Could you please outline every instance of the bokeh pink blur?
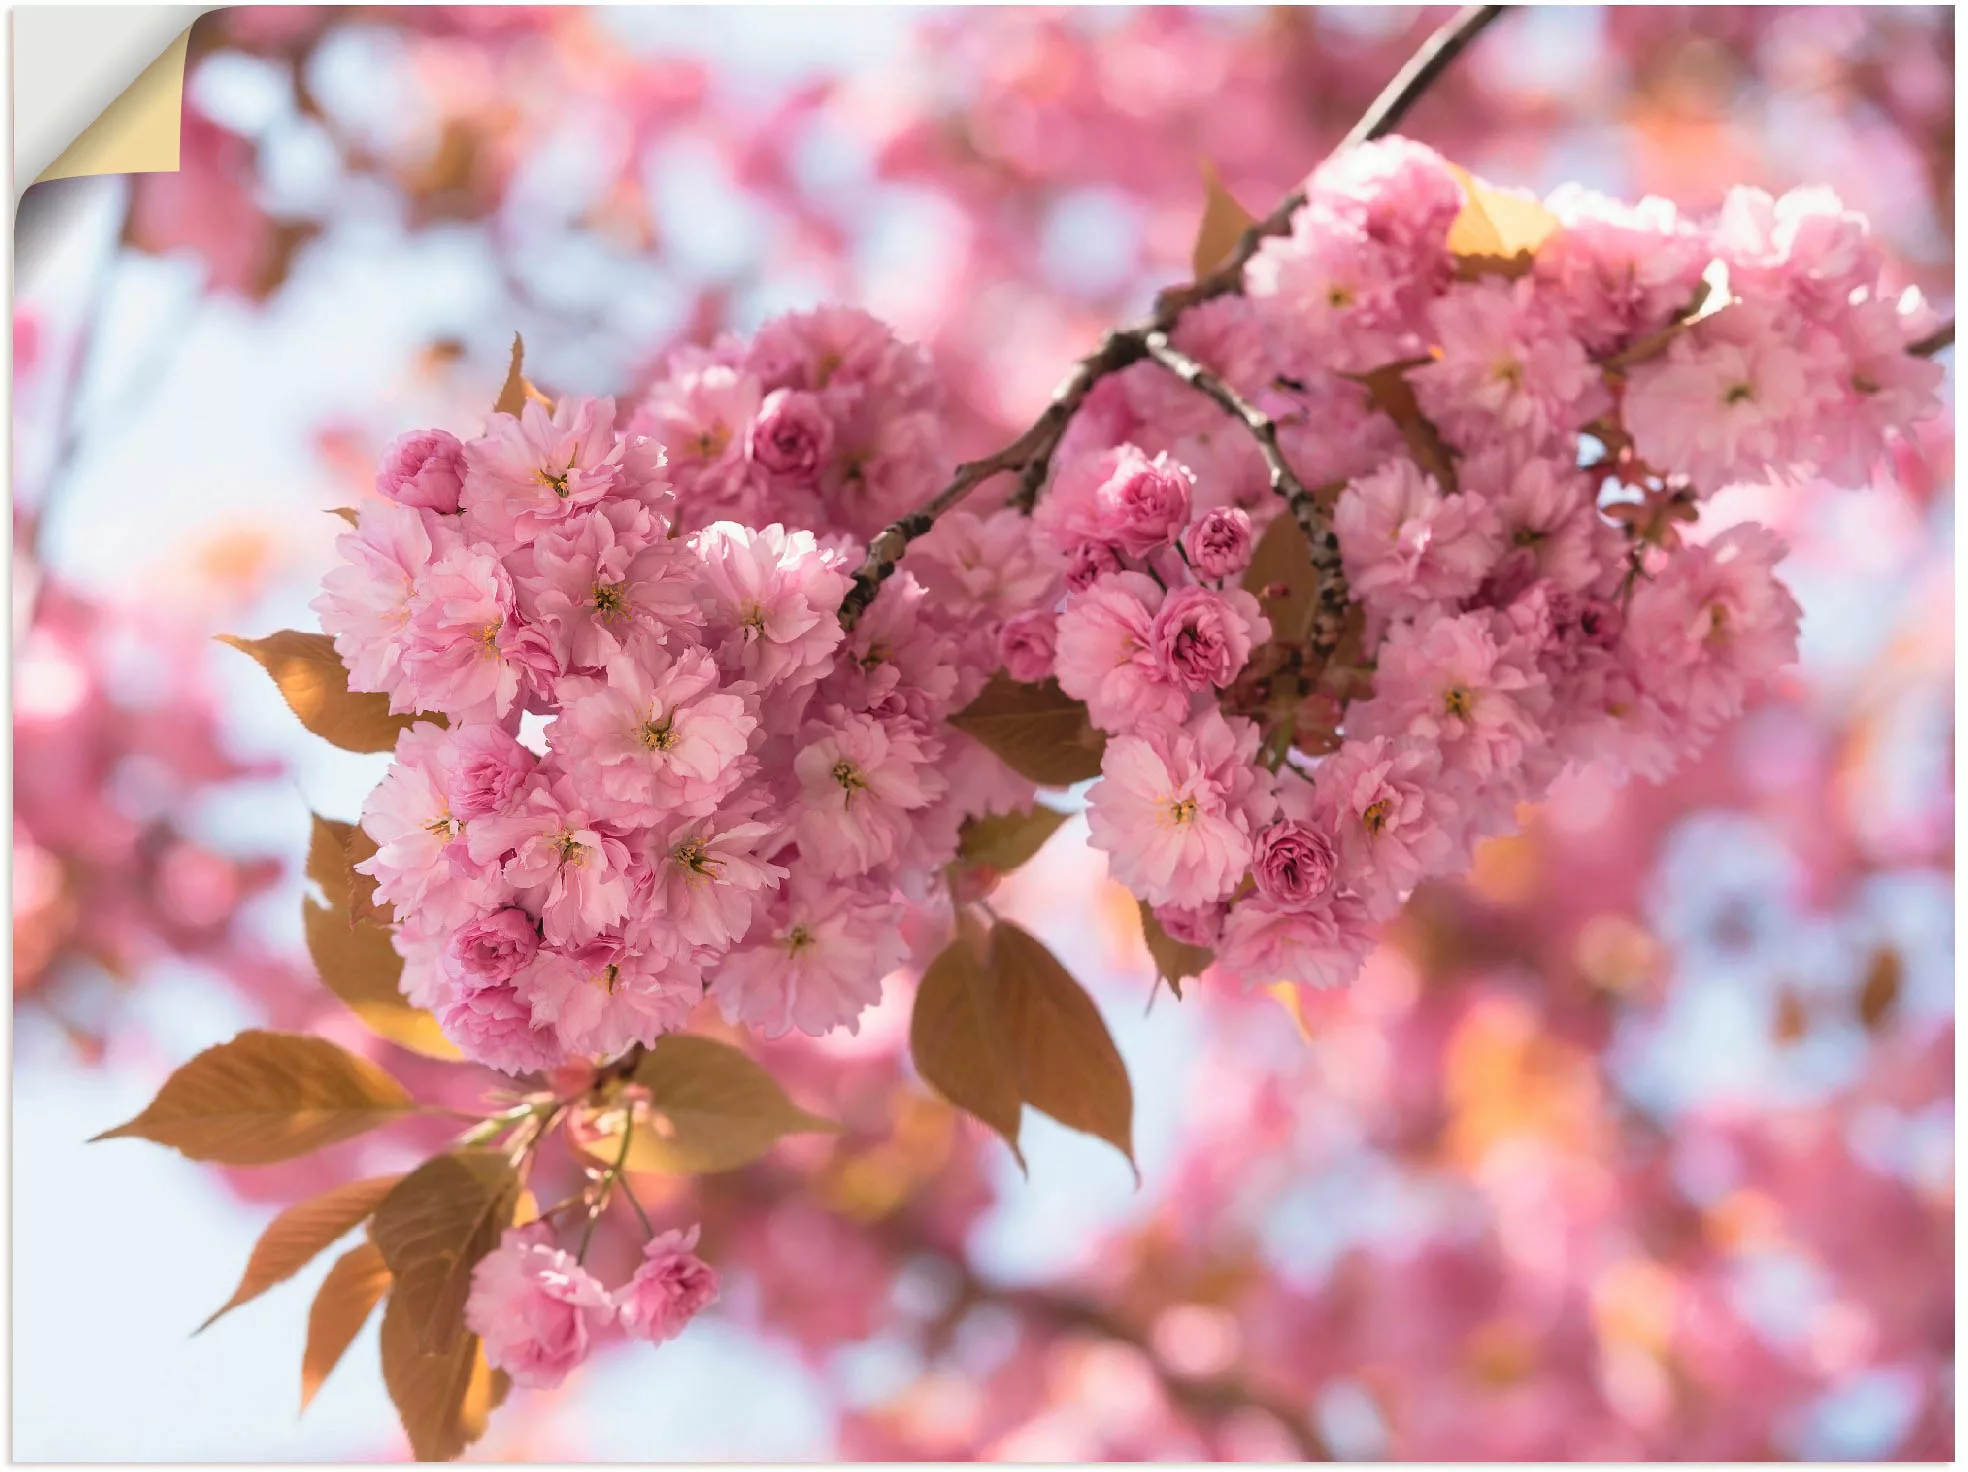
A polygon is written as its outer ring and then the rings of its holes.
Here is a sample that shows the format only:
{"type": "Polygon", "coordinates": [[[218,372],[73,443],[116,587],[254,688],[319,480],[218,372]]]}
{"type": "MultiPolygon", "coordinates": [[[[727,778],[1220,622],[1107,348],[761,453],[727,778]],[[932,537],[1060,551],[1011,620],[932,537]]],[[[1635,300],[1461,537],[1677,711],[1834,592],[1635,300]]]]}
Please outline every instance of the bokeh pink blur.
{"type": "MultiPolygon", "coordinates": [[[[1697,763],[1662,787],[1568,780],[1461,884],[1424,887],[1355,985],[1300,1008],[1266,993],[1154,997],[1134,908],[1074,820],[1006,887],[1000,907],[1045,937],[1099,996],[1135,1078],[1143,1183],[1078,1212],[1079,1156],[1035,1157],[1031,1180],[913,1077],[903,973],[858,1036],[768,1044],[774,1073],[847,1133],[796,1138],[732,1176],[636,1179],[640,1199],[698,1217],[727,1287],[713,1318],[803,1375],[825,1412],[809,1455],[862,1459],[1943,1459],[1953,1455],[1952,415],[1855,484],[1739,485],[1709,512],[1777,526],[1805,616],[1800,663],[1697,763]],[[1039,1248],[982,1251],[1014,1217],[1039,1248]]],[[[347,819],[383,758],[318,761],[211,633],[306,625],[303,607],[382,446],[403,429],[482,415],[520,330],[530,377],[559,392],[632,393],[670,349],[828,299],[864,305],[931,350],[965,454],[993,448],[1026,424],[1072,359],[1188,269],[1207,161],[1260,214],[1324,155],[1446,11],[1414,8],[791,11],[246,7],[210,14],[193,30],[181,171],[109,186],[89,270],[24,274],[15,305],[15,1008],[22,1068],[129,1071],[150,1086],[204,1041],[159,1033],[138,996],[163,976],[222,996],[222,1016],[324,1034],[383,1059],[425,1098],[480,1085],[371,1037],[311,976],[294,917],[310,804],[347,819]]],[[[1828,184],[1869,217],[1902,276],[1953,315],[1953,20],[1947,8],[1524,10],[1497,23],[1402,125],[1484,178],[1545,191],[1564,181],[1710,208],[1730,184],[1828,184]]],[[[338,1178],[400,1167],[409,1141],[383,1134],[294,1165],[225,1173],[247,1223],[338,1178]]],[[[581,1458],[605,1409],[556,1415],[556,1393],[514,1397],[474,1458],[581,1458]]],[[[597,1241],[602,1275],[627,1274],[634,1234],[597,1241]]],[[[248,1311],[282,1315],[298,1364],[304,1306],[288,1297],[248,1311]]],[[[379,1417],[366,1454],[401,1458],[400,1432],[379,1417]]],[[[740,1381],[709,1417],[756,1415],[740,1381]]],[[[169,1326],[153,1353],[199,1355],[169,1326]]]]}

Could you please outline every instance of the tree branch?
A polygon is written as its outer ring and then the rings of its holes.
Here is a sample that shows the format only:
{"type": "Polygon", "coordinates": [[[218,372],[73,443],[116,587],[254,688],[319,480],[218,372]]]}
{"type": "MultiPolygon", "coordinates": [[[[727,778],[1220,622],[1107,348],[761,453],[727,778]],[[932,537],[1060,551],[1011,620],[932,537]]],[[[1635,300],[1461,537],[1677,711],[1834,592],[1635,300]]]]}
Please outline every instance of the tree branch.
{"type": "MultiPolygon", "coordinates": [[[[1022,481],[1013,503],[1029,511],[1046,476],[1052,456],[1069,422],[1097,381],[1147,356],[1150,334],[1167,335],[1185,310],[1198,303],[1241,290],[1243,269],[1265,238],[1288,233],[1292,216],[1307,198],[1303,186],[1286,196],[1270,214],[1244,231],[1231,255],[1221,266],[1192,282],[1161,293],[1148,320],[1109,333],[1093,353],[1079,361],[1034,424],[1009,445],[982,460],[961,465],[948,485],[923,507],[889,525],[875,537],[839,612],[842,627],[851,630],[914,539],[927,533],[939,515],[960,503],[977,485],[999,473],[1020,472],[1022,481]]],[[[1374,102],[1340,146],[1340,150],[1386,135],[1476,36],[1509,7],[1500,5],[1468,6],[1436,31],[1374,102]]]]}
{"type": "Polygon", "coordinates": [[[1253,436],[1267,465],[1271,489],[1284,499],[1306,537],[1316,577],[1316,602],[1309,639],[1315,654],[1322,657],[1331,653],[1342,635],[1348,595],[1338,539],[1322,509],[1291,467],[1278,442],[1276,421],[1199,362],[1174,347],[1163,332],[1150,332],[1144,341],[1147,356],[1239,420],[1253,436]]]}
{"type": "Polygon", "coordinates": [[[1907,350],[1911,355],[1930,358],[1953,345],[1955,338],[1955,322],[1951,320],[1934,332],[1910,345],[1907,350]]]}

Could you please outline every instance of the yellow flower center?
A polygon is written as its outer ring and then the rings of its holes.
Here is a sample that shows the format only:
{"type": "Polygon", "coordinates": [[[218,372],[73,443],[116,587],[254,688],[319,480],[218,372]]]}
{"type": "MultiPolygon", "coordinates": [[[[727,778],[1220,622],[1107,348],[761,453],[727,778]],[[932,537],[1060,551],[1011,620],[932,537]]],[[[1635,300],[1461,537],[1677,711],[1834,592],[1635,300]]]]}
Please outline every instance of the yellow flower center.
{"type": "Polygon", "coordinates": [[[625,617],[629,611],[629,602],[625,584],[610,584],[596,583],[591,590],[594,608],[603,620],[613,622],[625,617]]]}
{"type": "Polygon", "coordinates": [[[868,785],[864,773],[852,762],[844,758],[835,763],[831,771],[832,778],[843,790],[847,801],[851,803],[852,796],[857,791],[866,789],[868,785]]]}
{"type": "Polygon", "coordinates": [[[699,876],[715,877],[720,867],[720,861],[709,856],[706,842],[701,837],[692,837],[679,844],[672,852],[673,861],[688,873],[699,876]]]}
{"type": "Polygon", "coordinates": [[[1391,805],[1388,799],[1381,799],[1366,807],[1361,816],[1363,824],[1369,834],[1377,835],[1384,829],[1390,816],[1391,805]]]}
{"type": "Polygon", "coordinates": [[[1723,402],[1728,405],[1736,405],[1754,398],[1754,386],[1747,382],[1737,382],[1726,389],[1723,396],[1723,402]]]}
{"type": "Polygon", "coordinates": [[[552,472],[544,468],[539,469],[536,473],[540,481],[552,490],[560,499],[566,499],[569,494],[568,481],[572,466],[571,461],[568,467],[558,472],[552,472]]]}
{"type": "Polygon", "coordinates": [[[789,956],[797,956],[815,943],[810,930],[803,924],[793,927],[787,934],[784,941],[789,956]]]}
{"type": "Polygon", "coordinates": [[[1465,719],[1469,714],[1473,704],[1473,698],[1467,688],[1455,686],[1447,690],[1444,697],[1445,708],[1449,714],[1465,719]]]}
{"type": "Polygon", "coordinates": [[[1194,820],[1198,811],[1198,804],[1194,798],[1185,797],[1180,799],[1169,799],[1166,803],[1166,811],[1169,819],[1175,826],[1186,826],[1194,820]]]}
{"type": "Polygon", "coordinates": [[[585,865],[590,848],[578,840],[572,831],[564,829],[552,837],[552,844],[563,865],[578,867],[585,865]]]}
{"type": "Polygon", "coordinates": [[[636,733],[639,742],[646,751],[666,751],[672,748],[677,738],[673,728],[673,715],[664,718],[660,723],[652,719],[639,726],[636,733]]]}

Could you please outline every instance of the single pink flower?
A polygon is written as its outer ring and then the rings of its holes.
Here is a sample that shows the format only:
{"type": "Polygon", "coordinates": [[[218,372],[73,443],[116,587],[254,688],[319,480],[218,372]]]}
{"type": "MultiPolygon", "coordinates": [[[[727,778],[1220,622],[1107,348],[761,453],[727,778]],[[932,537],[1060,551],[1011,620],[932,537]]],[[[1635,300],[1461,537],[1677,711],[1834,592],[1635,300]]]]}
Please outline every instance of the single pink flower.
{"type": "Polygon", "coordinates": [[[549,1226],[538,1223],[506,1230],[498,1246],[474,1266],[465,1311],[466,1326],[481,1339],[488,1363],[511,1376],[515,1384],[536,1389],[557,1385],[584,1360],[617,1311],[608,1291],[568,1253],[553,1246],[549,1226]]]}
{"type": "Polygon", "coordinates": [[[841,1028],[856,1034],[860,1013],[879,1000],[884,978],[903,960],[907,945],[899,926],[902,907],[889,896],[886,887],[794,880],[756,924],[745,945],[730,952],[716,970],[711,991],[729,1021],[757,1028],[770,1039],[795,1030],[815,1038],[841,1028]]]}
{"type": "Polygon", "coordinates": [[[376,477],[377,492],[388,500],[442,514],[459,511],[464,472],[464,448],[458,438],[439,428],[407,432],[388,445],[376,477]]]}
{"type": "Polygon", "coordinates": [[[1058,617],[1049,610],[1033,610],[1005,621],[999,636],[999,661],[1012,679],[1025,683],[1040,683],[1052,674],[1056,647],[1058,617]]]}
{"type": "Polygon", "coordinates": [[[1055,669],[1062,690],[1085,703],[1094,726],[1119,734],[1183,720],[1190,702],[1156,656],[1153,633],[1154,617],[1166,596],[1160,586],[1143,573],[1125,572],[1110,574],[1069,599],[1058,621],[1055,669]]]}
{"type": "Polygon", "coordinates": [[[803,861],[824,877],[843,878],[867,872],[893,858],[909,826],[909,813],[929,806],[947,787],[934,762],[938,747],[909,719],[887,721],[835,708],[825,720],[808,725],[793,765],[802,789],[796,828],[803,861]]]}
{"type": "Polygon", "coordinates": [[[1109,740],[1102,759],[1102,777],[1088,793],[1090,845],[1107,853],[1111,875],[1152,905],[1201,906],[1229,896],[1250,867],[1254,834],[1276,808],[1271,774],[1256,764],[1259,729],[1246,719],[1226,719],[1212,706],[1195,715],[1186,727],[1169,727],[1109,740]]]}
{"type": "Polygon", "coordinates": [[[719,1298],[719,1274],[695,1254],[700,1229],[694,1225],[686,1230],[672,1230],[657,1234],[645,1244],[643,1260],[627,1284],[615,1295],[621,1326],[631,1335],[656,1344],[675,1338],[697,1314],[719,1298]]]}
{"type": "Polygon", "coordinates": [[[746,687],[721,688],[719,667],[703,649],[687,648],[674,658],[656,652],[648,665],[619,654],[608,662],[606,681],[571,675],[560,682],[561,710],[546,735],[575,789],[598,812],[607,812],[637,826],[676,816],[698,816],[708,813],[746,777],[748,742],[759,724],[746,687]]]}
{"type": "Polygon", "coordinates": [[[1252,648],[1270,638],[1271,627],[1254,596],[1239,588],[1221,592],[1190,584],[1170,593],[1155,615],[1149,634],[1151,648],[1164,678],[1175,687],[1191,694],[1214,688],[1227,690],[1248,662],[1252,648]]]}
{"type": "Polygon", "coordinates": [[[1249,513],[1238,507],[1218,507],[1204,513],[1184,531],[1180,544],[1191,568],[1198,578],[1214,582],[1238,576],[1248,565],[1254,550],[1254,535],[1249,513]]]}

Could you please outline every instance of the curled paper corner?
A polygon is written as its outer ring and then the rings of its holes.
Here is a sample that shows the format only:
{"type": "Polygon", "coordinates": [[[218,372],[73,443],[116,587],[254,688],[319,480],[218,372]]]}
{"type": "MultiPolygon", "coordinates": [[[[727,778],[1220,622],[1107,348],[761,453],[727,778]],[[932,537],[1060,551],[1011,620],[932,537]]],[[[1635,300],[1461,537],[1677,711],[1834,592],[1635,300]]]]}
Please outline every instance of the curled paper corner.
{"type": "Polygon", "coordinates": [[[185,68],[191,29],[188,25],[161,55],[144,69],[33,182],[91,175],[177,171],[180,166],[181,121],[185,68]]]}
{"type": "Polygon", "coordinates": [[[10,15],[12,38],[13,184],[17,206],[31,184],[93,176],[176,171],[180,166],[181,127],[187,65],[198,40],[194,26],[217,7],[190,5],[15,5],[10,15]]]}

